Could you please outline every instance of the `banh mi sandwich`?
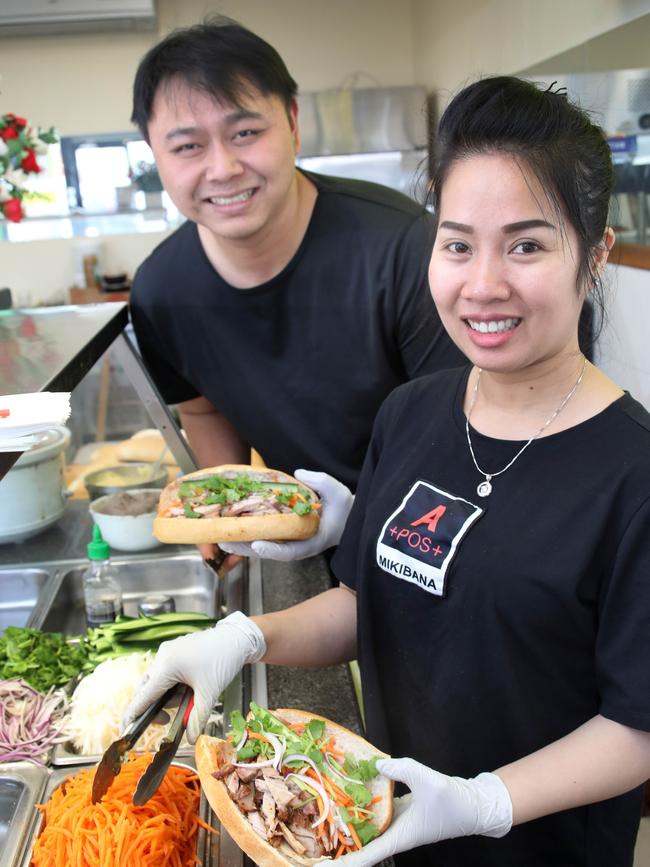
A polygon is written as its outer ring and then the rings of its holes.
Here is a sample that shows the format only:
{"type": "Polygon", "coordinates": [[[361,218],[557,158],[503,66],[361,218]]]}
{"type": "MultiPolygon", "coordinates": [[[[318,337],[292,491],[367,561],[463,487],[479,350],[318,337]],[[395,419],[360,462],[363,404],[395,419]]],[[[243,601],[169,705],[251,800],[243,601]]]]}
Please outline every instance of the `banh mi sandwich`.
{"type": "Polygon", "coordinates": [[[243,465],[223,465],[197,471],[175,480],[164,489],[159,500],[158,515],[154,522],[153,534],[159,541],[173,543],[216,543],[226,541],[283,540],[296,540],[309,538],[315,534],[319,525],[319,498],[316,492],[286,473],[270,469],[243,465]]]}
{"type": "Polygon", "coordinates": [[[376,759],[386,756],[358,735],[318,715],[295,709],[264,710],[253,702],[247,720],[237,710],[231,714],[232,730],[225,740],[201,735],[197,740],[195,756],[203,791],[223,827],[245,853],[261,867],[286,867],[337,857],[359,849],[384,831],[393,817],[393,782],[377,772],[376,759]]]}

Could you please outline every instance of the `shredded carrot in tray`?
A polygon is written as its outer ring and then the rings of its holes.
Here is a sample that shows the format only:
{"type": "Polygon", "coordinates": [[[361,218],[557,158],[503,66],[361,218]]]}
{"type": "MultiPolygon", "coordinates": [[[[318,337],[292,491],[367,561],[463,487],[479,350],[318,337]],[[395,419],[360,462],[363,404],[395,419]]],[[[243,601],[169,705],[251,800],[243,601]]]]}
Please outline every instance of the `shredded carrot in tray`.
{"type": "Polygon", "coordinates": [[[74,776],[70,776],[55,790],[47,804],[37,806],[44,819],[44,825],[34,843],[31,862],[32,867],[148,867],[187,867],[200,863],[196,856],[196,837],[199,825],[214,833],[219,833],[198,816],[200,789],[199,778],[191,769],[171,765],[158,790],[144,806],[134,807],[131,800],[138,781],[151,760],[151,753],[128,759],[100,803],[92,805],[91,794],[95,768],[86,769],[74,776]]]}

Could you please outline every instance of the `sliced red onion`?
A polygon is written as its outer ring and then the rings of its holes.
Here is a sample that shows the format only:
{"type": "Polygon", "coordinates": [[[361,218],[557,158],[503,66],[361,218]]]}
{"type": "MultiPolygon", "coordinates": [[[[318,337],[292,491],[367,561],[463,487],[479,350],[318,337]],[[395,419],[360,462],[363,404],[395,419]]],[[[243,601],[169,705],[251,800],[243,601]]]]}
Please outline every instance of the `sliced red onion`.
{"type": "Polygon", "coordinates": [[[330,798],[322,785],[303,775],[294,773],[290,773],[284,779],[295,778],[303,784],[317,793],[321,797],[323,805],[323,811],[319,817],[312,823],[311,828],[315,828],[325,820],[330,810],[330,798]]]}
{"type": "Polygon", "coordinates": [[[67,696],[61,691],[51,689],[46,695],[42,694],[21,680],[0,680],[0,761],[12,761],[26,759],[40,765],[44,765],[44,758],[51,746],[66,739],[62,732],[67,701],[67,696]]]}
{"type": "Polygon", "coordinates": [[[284,739],[280,739],[279,737],[268,732],[264,732],[264,735],[269,741],[273,747],[274,751],[274,756],[272,760],[273,767],[279,772],[279,770],[286,747],[286,743],[284,739]]]}
{"type": "Polygon", "coordinates": [[[248,731],[246,728],[242,737],[240,741],[234,748],[237,753],[239,752],[239,751],[243,746],[246,742],[248,738],[248,731]]]}
{"type": "Polygon", "coordinates": [[[283,759],[283,765],[293,761],[301,761],[309,765],[316,773],[321,784],[323,784],[322,775],[315,762],[305,754],[299,753],[294,753],[289,755],[285,755],[283,759]]]}
{"type": "Polygon", "coordinates": [[[332,772],[333,772],[341,778],[348,782],[358,785],[360,784],[360,781],[345,775],[342,771],[338,770],[338,769],[334,763],[333,757],[327,752],[325,751],[324,756],[326,763],[332,772]]]}

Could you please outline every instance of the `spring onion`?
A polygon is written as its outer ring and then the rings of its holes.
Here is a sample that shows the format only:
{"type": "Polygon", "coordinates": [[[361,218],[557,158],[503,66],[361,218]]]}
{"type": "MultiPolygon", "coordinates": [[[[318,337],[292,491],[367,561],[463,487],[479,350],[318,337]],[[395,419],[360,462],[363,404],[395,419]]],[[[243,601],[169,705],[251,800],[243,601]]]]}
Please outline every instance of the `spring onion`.
{"type": "Polygon", "coordinates": [[[171,612],[150,616],[145,616],[134,618],[121,616],[115,621],[87,631],[83,641],[88,651],[89,667],[94,667],[107,659],[139,651],[151,650],[155,652],[163,641],[212,627],[218,622],[204,614],[195,612],[171,612]]]}

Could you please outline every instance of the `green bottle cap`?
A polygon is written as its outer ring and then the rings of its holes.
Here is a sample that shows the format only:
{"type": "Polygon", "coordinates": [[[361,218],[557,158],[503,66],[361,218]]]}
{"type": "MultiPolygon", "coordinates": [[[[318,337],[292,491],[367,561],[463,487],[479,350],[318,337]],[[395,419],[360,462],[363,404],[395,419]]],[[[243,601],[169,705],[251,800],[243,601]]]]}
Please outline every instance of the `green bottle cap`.
{"type": "Polygon", "coordinates": [[[99,526],[95,524],[93,528],[93,538],[92,542],[88,543],[87,548],[88,558],[91,560],[104,560],[110,558],[110,547],[103,539],[99,526]]]}

